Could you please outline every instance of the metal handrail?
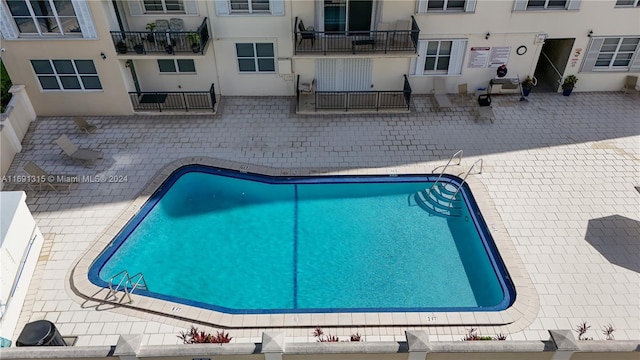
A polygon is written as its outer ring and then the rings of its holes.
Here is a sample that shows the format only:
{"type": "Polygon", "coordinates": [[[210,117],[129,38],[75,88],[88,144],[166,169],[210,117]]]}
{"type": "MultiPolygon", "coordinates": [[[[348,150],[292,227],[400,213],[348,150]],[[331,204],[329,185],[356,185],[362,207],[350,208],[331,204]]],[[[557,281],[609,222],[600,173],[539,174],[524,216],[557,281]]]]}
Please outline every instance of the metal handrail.
{"type": "Polygon", "coordinates": [[[143,286],[140,288],[148,289],[146,281],[142,273],[140,272],[132,276],[130,276],[127,270],[123,270],[110,278],[109,283],[109,292],[106,297],[106,299],[113,297],[117,299],[116,294],[120,291],[124,292],[124,296],[120,300],[122,301],[125,296],[129,299],[129,303],[133,301],[130,295],[132,294],[139,285],[143,286]],[[113,288],[114,281],[117,277],[122,275],[117,285],[113,288]],[[137,276],[137,280],[134,284],[133,281],[137,276]]]}
{"type": "Polygon", "coordinates": [[[562,83],[563,76],[562,75],[549,58],[545,53],[541,51],[541,53],[544,57],[549,63],[556,74],[557,74],[558,78],[556,81],[558,84],[562,83]]]}
{"type": "Polygon", "coordinates": [[[458,164],[456,165],[460,165],[462,159],[463,153],[463,149],[459,150],[451,156],[449,160],[445,166],[432,186],[429,190],[428,194],[426,195],[430,195],[433,188],[435,188],[437,184],[438,184],[444,173],[450,164],[453,159],[457,156],[458,156],[458,164]]]}
{"type": "MultiPolygon", "coordinates": [[[[475,162],[474,162],[467,172],[463,178],[461,182],[452,196],[452,199],[455,199],[456,196],[459,191],[466,181],[466,179],[470,173],[477,163],[480,163],[480,169],[479,174],[483,173],[482,172],[483,166],[483,159],[479,159],[475,162]]],[[[449,202],[449,207],[451,207],[453,203],[449,202]]]]}

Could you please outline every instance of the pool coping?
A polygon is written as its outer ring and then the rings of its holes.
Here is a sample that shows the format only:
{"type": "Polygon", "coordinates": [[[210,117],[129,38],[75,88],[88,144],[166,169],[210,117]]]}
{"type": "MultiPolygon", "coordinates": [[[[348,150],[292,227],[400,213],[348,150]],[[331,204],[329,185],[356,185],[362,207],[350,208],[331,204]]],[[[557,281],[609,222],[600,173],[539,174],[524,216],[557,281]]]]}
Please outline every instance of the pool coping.
{"type": "MultiPolygon", "coordinates": [[[[188,327],[190,323],[225,328],[268,328],[329,327],[390,327],[394,326],[467,327],[489,328],[495,333],[513,333],[523,330],[534,321],[540,308],[539,300],[536,290],[484,184],[475,176],[469,176],[466,180],[515,288],[516,298],[512,305],[505,310],[490,312],[446,312],[314,313],[254,314],[229,314],[168,301],[132,294],[132,303],[123,303],[124,297],[114,301],[105,298],[109,290],[97,286],[89,281],[88,275],[91,264],[152,195],[175,170],[188,165],[202,165],[270,176],[381,175],[399,175],[398,168],[350,169],[322,168],[282,169],[205,157],[188,157],[171,162],[158,172],[116,218],[78,258],[69,271],[68,292],[84,306],[100,307],[145,319],[176,324],[188,327]]],[[[457,177],[468,169],[457,165],[450,165],[445,173],[457,177]]]]}

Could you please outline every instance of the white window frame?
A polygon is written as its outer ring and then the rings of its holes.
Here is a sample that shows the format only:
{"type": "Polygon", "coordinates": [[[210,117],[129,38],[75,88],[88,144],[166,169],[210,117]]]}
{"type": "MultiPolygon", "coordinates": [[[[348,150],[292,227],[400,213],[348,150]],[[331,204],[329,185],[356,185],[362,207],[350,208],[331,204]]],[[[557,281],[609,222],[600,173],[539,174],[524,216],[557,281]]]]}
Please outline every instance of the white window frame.
{"type": "Polygon", "coordinates": [[[253,44],[253,57],[238,57],[237,48],[236,49],[236,56],[238,67],[238,72],[241,74],[272,74],[277,72],[276,63],[276,58],[275,47],[274,43],[254,43],[244,42],[235,44],[253,44]],[[272,46],[273,56],[271,57],[259,57],[257,53],[257,44],[269,44],[272,46]],[[259,69],[259,65],[258,61],[261,59],[273,59],[274,69],[273,71],[262,71],[259,69]],[[255,71],[241,71],[239,59],[243,59],[245,60],[250,59],[254,60],[255,67],[255,71]]]}
{"type": "MultiPolygon", "coordinates": [[[[597,64],[597,58],[602,54],[612,54],[612,56],[608,66],[599,66],[595,64],[594,65],[592,70],[595,71],[620,70],[628,70],[633,62],[634,57],[640,48],[640,44],[635,46],[637,47],[633,52],[629,51],[620,51],[620,48],[624,39],[630,38],[631,39],[636,39],[640,40],[640,37],[618,37],[618,43],[614,51],[610,52],[610,51],[603,52],[602,49],[598,50],[596,61],[597,64]],[[628,64],[623,66],[614,66],[617,56],[621,54],[631,54],[628,64]]],[[[612,39],[616,39],[616,37],[607,37],[602,40],[612,39]]]]}
{"type": "Polygon", "coordinates": [[[267,14],[271,13],[271,3],[267,0],[266,2],[267,6],[267,10],[254,10],[254,2],[259,2],[264,3],[264,0],[229,0],[229,8],[231,14],[251,14],[255,13],[260,14],[267,14]],[[232,6],[232,2],[247,2],[247,10],[234,10],[232,6]]]}
{"type": "Polygon", "coordinates": [[[530,1],[527,1],[527,10],[541,10],[539,9],[549,10],[566,9],[570,1],[571,0],[563,0],[565,5],[561,6],[557,6],[549,7],[549,3],[552,1],[558,1],[556,0],[544,0],[544,4],[542,7],[536,6],[531,6],[529,5],[530,1]]]}
{"type": "Polygon", "coordinates": [[[145,14],[159,14],[163,13],[176,14],[184,14],[185,12],[185,4],[183,0],[177,0],[181,5],[182,10],[168,10],[167,7],[166,0],[161,0],[162,10],[147,10],[145,0],[141,0],[142,4],[142,9],[145,14]]]}
{"type": "Polygon", "coordinates": [[[411,60],[411,76],[439,76],[448,75],[452,76],[461,75],[463,62],[466,52],[467,44],[467,39],[443,39],[423,39],[418,41],[418,57],[411,60]],[[451,51],[449,55],[449,65],[447,70],[425,70],[425,67],[427,55],[426,55],[429,42],[434,42],[436,41],[440,43],[445,41],[452,42],[451,51]]]}
{"type": "Polygon", "coordinates": [[[159,74],[164,75],[186,74],[197,74],[197,70],[195,65],[195,61],[192,59],[156,59],[157,61],[159,74]],[[193,62],[193,66],[194,70],[193,72],[189,71],[180,71],[180,68],[178,62],[180,60],[189,60],[193,62]],[[173,61],[175,71],[162,71],[160,67],[160,61],[173,61]]]}
{"type": "Polygon", "coordinates": [[[629,8],[640,7],[640,0],[633,0],[633,3],[631,4],[621,4],[617,3],[621,0],[617,0],[616,3],[615,7],[625,8],[629,8]]]}
{"type": "Polygon", "coordinates": [[[215,7],[215,12],[217,16],[245,16],[249,15],[254,16],[285,16],[285,0],[268,0],[268,10],[255,10],[253,2],[257,0],[237,0],[240,1],[246,1],[248,9],[246,10],[232,10],[231,5],[231,0],[213,0],[215,7]]]}
{"type": "MultiPolygon", "coordinates": [[[[7,4],[7,16],[11,18],[13,22],[13,26],[15,26],[16,32],[19,36],[23,36],[27,37],[31,36],[48,37],[58,37],[62,36],[71,37],[83,37],[82,33],[81,20],[72,1],[69,1],[72,6],[74,12],[74,16],[81,31],[75,32],[65,32],[53,0],[41,0],[49,3],[49,5],[53,13],[51,15],[55,20],[59,31],[55,33],[43,33],[40,28],[38,21],[39,16],[36,16],[31,3],[29,0],[21,0],[24,1],[29,12],[31,21],[34,23],[37,33],[26,33],[20,32],[18,25],[15,21],[16,17],[9,11],[9,8],[7,4]]],[[[16,18],[28,18],[25,16],[20,16],[16,18]]],[[[65,16],[61,18],[70,18],[70,16],[65,16]]]]}
{"type": "Polygon", "coordinates": [[[471,13],[475,12],[475,9],[477,0],[465,0],[462,8],[449,8],[448,3],[452,0],[444,0],[443,8],[429,8],[429,2],[433,0],[417,0],[416,7],[416,14],[432,13],[436,14],[449,13],[460,13],[462,12],[467,13],[471,13]]]}
{"type": "MultiPolygon", "coordinates": [[[[80,60],[88,60],[93,62],[93,59],[33,59],[31,60],[45,61],[49,61],[51,67],[53,71],[53,74],[37,74],[30,60],[31,68],[36,78],[41,91],[44,92],[100,92],[104,90],[98,74],[96,69],[96,74],[79,74],[75,61],[80,60]],[[58,74],[53,61],[56,60],[64,60],[71,61],[75,74],[58,74]],[[65,89],[60,78],[61,77],[69,76],[76,76],[77,79],[81,88],[79,89],[65,89]],[[85,89],[84,84],[81,78],[83,76],[93,76],[97,77],[100,84],[101,89],[85,89]],[[39,79],[39,76],[55,77],[59,87],[59,89],[44,89],[39,79]]],[[[95,62],[94,67],[95,69],[95,62]]]]}
{"type": "Polygon", "coordinates": [[[432,11],[453,12],[463,12],[465,11],[466,1],[462,4],[462,7],[449,8],[449,1],[452,1],[450,0],[440,0],[438,1],[443,1],[443,7],[441,8],[429,8],[429,3],[434,0],[425,0],[427,1],[427,5],[428,11],[432,11]]]}
{"type": "Polygon", "coordinates": [[[549,4],[552,1],[558,1],[556,0],[544,0],[544,4],[541,6],[537,6],[533,7],[528,4],[533,0],[514,0],[514,4],[513,11],[547,11],[570,10],[579,10],[580,6],[582,0],[564,0],[564,6],[554,6],[550,7],[549,4]]]}

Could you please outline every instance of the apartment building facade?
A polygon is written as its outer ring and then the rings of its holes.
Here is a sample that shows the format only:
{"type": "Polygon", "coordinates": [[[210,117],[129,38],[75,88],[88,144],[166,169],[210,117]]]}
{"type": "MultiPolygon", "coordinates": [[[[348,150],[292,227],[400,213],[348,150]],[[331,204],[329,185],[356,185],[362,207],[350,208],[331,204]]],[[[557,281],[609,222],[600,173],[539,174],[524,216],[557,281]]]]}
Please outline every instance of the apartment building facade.
{"type": "MultiPolygon", "coordinates": [[[[563,77],[574,73],[580,79],[576,91],[620,91],[627,75],[640,73],[640,0],[502,0],[60,0],[0,0],[1,55],[14,84],[24,84],[38,115],[122,115],[156,110],[163,105],[173,105],[173,111],[208,111],[215,100],[213,94],[225,96],[295,96],[301,82],[313,84],[313,90],[320,92],[370,92],[385,96],[386,92],[403,92],[409,85],[414,95],[432,93],[434,76],[445,76],[448,92],[456,93],[458,84],[466,84],[470,90],[489,87],[499,65],[507,64],[507,80],[536,75],[539,90],[557,91],[563,77]]],[[[490,89],[495,92],[514,92],[513,86],[498,86],[490,89]]]]}

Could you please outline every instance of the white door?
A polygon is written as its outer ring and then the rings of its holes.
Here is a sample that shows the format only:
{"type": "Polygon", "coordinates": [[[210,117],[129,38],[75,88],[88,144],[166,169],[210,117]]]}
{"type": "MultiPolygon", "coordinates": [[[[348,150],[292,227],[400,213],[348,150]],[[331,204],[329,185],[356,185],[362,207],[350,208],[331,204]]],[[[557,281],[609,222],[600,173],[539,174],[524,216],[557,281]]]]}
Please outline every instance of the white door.
{"type": "Polygon", "coordinates": [[[372,59],[318,59],[316,62],[317,91],[370,91],[372,83],[372,59]]]}

